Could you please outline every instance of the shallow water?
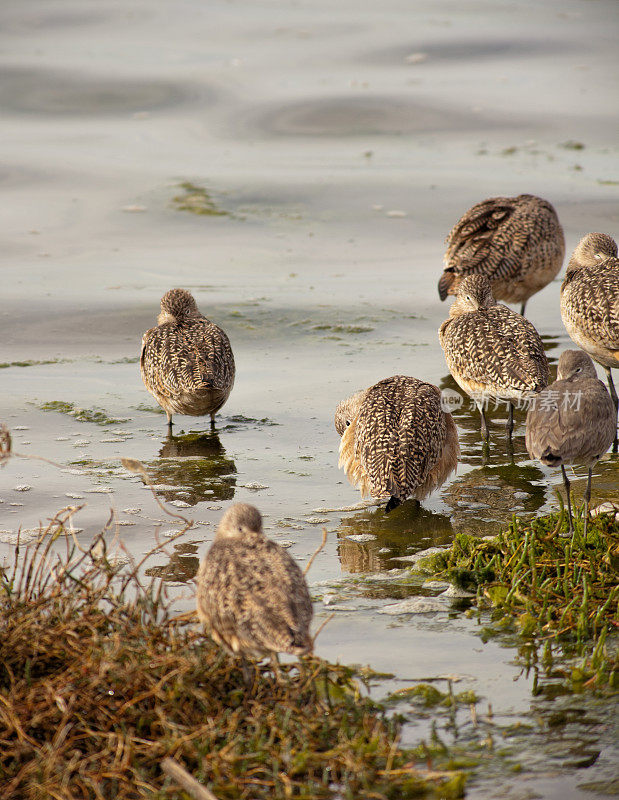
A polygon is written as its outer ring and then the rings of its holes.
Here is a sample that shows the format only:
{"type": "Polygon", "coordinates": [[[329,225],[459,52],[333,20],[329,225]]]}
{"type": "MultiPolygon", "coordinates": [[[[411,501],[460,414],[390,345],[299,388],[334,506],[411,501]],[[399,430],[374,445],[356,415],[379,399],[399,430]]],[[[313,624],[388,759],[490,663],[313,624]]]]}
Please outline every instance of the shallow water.
{"type": "MultiPolygon", "coordinates": [[[[409,502],[386,517],[377,506],[364,506],[337,467],[338,439],[331,419],[339,399],[390,374],[411,374],[452,389],[435,331],[448,313],[436,290],[446,233],[465,209],[484,196],[532,192],[552,200],[565,228],[568,252],[589,229],[617,234],[619,187],[615,116],[617,15],[613,0],[562,3],[488,2],[351,3],[221,2],[134,0],[89,7],[76,0],[10,1],[0,7],[3,77],[0,93],[2,140],[3,301],[0,311],[0,418],[11,427],[16,451],[53,460],[62,466],[15,458],[0,473],[0,557],[8,556],[19,526],[33,531],[61,506],[85,503],[74,521],[86,543],[116,509],[116,534],[136,556],[181,525],[162,513],[140,479],[120,466],[123,455],[143,460],[162,499],[198,523],[149,569],[170,579],[181,609],[192,607],[191,577],[221,515],[231,500],[253,502],[263,511],[269,536],[288,544],[301,564],[311,556],[326,527],[331,533],[311,572],[318,621],[334,608],[336,615],[319,637],[318,652],[326,658],[362,663],[398,676],[376,686],[380,696],[408,679],[457,674],[504,723],[543,718],[513,651],[494,639],[483,644],[458,600],[431,614],[388,615],[380,610],[410,597],[439,594],[406,577],[404,559],[425,547],[448,544],[455,531],[493,532],[515,512],[542,513],[552,502],[559,475],[527,460],[520,414],[512,459],[506,453],[501,408],[493,416],[491,459],[483,465],[476,414],[465,405],[456,415],[464,455],[456,477],[416,512],[409,502]],[[236,354],[237,382],[212,434],[206,421],[179,417],[170,440],[164,418],[142,386],[137,363],[141,334],[155,323],[160,295],[175,284],[192,290],[202,311],[227,330],[236,354]],[[97,423],[70,415],[71,407],[103,411],[97,423]],[[72,405],[44,411],[54,401],[72,405]]],[[[560,770],[551,759],[504,781],[512,796],[592,796],[578,786],[606,778],[612,755],[606,748],[589,769],[560,770]]],[[[543,334],[552,365],[570,342],[560,322],[557,282],[529,301],[528,316],[543,334]]],[[[617,499],[619,462],[608,454],[595,471],[594,495],[617,499]]],[[[428,721],[414,716],[406,732],[411,741],[428,733],[428,721]]],[[[471,787],[470,796],[490,796],[491,772],[471,787]]],[[[544,746],[560,748],[562,739],[545,730],[544,746]]]]}

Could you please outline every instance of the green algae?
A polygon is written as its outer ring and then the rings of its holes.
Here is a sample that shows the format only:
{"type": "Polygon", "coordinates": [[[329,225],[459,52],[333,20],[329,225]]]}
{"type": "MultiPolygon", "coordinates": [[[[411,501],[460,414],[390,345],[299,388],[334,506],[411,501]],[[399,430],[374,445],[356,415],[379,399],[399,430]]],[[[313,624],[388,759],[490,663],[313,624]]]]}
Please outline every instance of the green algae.
{"type": "Polygon", "coordinates": [[[574,140],[568,140],[558,145],[564,149],[573,150],[579,151],[585,149],[584,143],[574,140]]]}
{"type": "Polygon", "coordinates": [[[387,701],[392,703],[409,702],[428,707],[442,706],[447,708],[461,706],[468,706],[476,704],[480,700],[474,691],[468,690],[455,694],[449,681],[449,690],[445,693],[430,683],[420,683],[415,686],[397,690],[388,696],[387,701]]]}
{"type": "Polygon", "coordinates": [[[4,369],[14,367],[18,367],[22,368],[36,366],[66,363],[70,360],[66,359],[57,358],[59,359],[41,360],[32,360],[32,359],[20,361],[6,362],[0,362],[0,369],[4,369]]]}
{"type": "Polygon", "coordinates": [[[209,192],[206,188],[190,181],[184,181],[177,185],[183,192],[172,198],[171,203],[172,207],[179,211],[182,211],[201,216],[233,216],[227,211],[219,207],[209,192]]]}
{"type": "Polygon", "coordinates": [[[123,423],[129,421],[128,418],[114,418],[109,416],[104,410],[96,408],[88,409],[80,408],[71,403],[64,401],[49,401],[41,403],[35,403],[36,407],[43,411],[51,411],[65,414],[71,416],[81,422],[87,422],[96,424],[102,426],[106,426],[123,423]]]}
{"type": "Polygon", "coordinates": [[[374,328],[369,326],[356,325],[330,324],[319,324],[312,326],[312,330],[321,331],[330,331],[334,333],[339,333],[356,334],[370,332],[374,330],[374,328]]]}
{"type": "Polygon", "coordinates": [[[575,536],[567,536],[567,516],[563,508],[559,512],[525,522],[514,517],[509,528],[493,538],[481,538],[465,534],[457,534],[451,547],[421,559],[412,570],[448,579],[458,587],[476,592],[479,610],[489,605],[492,609],[491,625],[484,628],[482,635],[486,638],[500,632],[513,632],[519,637],[547,645],[546,658],[551,661],[556,659],[549,648],[560,644],[566,656],[581,659],[579,666],[566,673],[572,689],[588,685],[613,689],[619,686],[619,663],[614,633],[618,627],[619,589],[617,578],[619,563],[619,525],[613,516],[601,514],[589,521],[586,541],[582,516],[577,516],[575,536]]]}

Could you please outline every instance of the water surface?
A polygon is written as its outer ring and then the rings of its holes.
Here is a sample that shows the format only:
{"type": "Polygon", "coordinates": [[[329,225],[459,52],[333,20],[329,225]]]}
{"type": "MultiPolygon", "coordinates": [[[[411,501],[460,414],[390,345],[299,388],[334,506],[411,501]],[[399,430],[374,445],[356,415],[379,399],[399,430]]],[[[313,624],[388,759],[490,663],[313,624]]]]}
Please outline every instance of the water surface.
{"type": "MultiPolygon", "coordinates": [[[[85,504],[73,520],[85,545],[115,510],[110,536],[138,557],[182,524],[162,513],[140,478],[127,472],[119,462],[125,455],[144,462],[161,498],[197,524],[156,558],[148,573],[167,577],[182,609],[193,606],[192,577],[225,507],[234,500],[258,504],[270,534],[303,564],[328,528],[330,540],[310,571],[318,621],[335,609],[317,648],[325,658],[366,664],[397,677],[376,686],[378,696],[412,679],[452,675],[492,706],[496,726],[533,725],[535,736],[515,748],[536,769],[502,776],[504,797],[594,797],[590,785],[612,773],[611,731],[600,708],[598,723],[574,719],[553,730],[543,720],[563,701],[532,697],[534,671],[524,673],[515,650],[496,640],[481,642],[478,623],[464,614],[465,601],[444,601],[444,610],[416,616],[380,613],[401,599],[439,594],[408,576],[408,558],[421,549],[448,544],[456,531],[494,532],[515,513],[541,513],[551,506],[560,476],[526,457],[522,414],[518,418],[512,459],[506,451],[501,408],[493,414],[491,459],[483,464],[476,414],[466,404],[456,414],[464,457],[455,477],[417,511],[410,502],[386,517],[378,506],[364,506],[337,467],[338,439],[331,420],[338,400],[391,374],[410,374],[453,389],[435,333],[448,312],[436,295],[445,235],[466,208],[486,196],[532,192],[552,200],[565,228],[568,251],[590,229],[618,234],[619,166],[615,115],[617,15],[612,1],[549,3],[508,2],[326,3],[131,0],[90,7],[74,0],[13,0],[0,8],[2,83],[2,306],[0,310],[0,418],[12,428],[15,450],[61,464],[14,458],[0,473],[0,558],[8,557],[20,525],[30,537],[60,507],[85,504]],[[173,285],[191,289],[204,313],[228,331],[237,360],[237,384],[212,433],[207,421],[179,417],[169,438],[163,415],[141,385],[137,361],[141,334],[155,323],[160,296],[173,285]],[[602,750],[593,767],[566,767],[569,738],[602,750]],[[77,408],[101,411],[89,419],[67,413],[77,408]]],[[[559,318],[557,281],[531,300],[526,312],[544,336],[552,366],[570,342],[559,318]]],[[[596,469],[595,496],[617,498],[617,459],[608,455],[596,469]]],[[[451,741],[479,735],[466,712],[447,729],[451,741]]],[[[427,717],[412,712],[405,736],[412,742],[429,733],[427,717]]],[[[495,797],[491,768],[470,787],[470,797],[495,797]]]]}

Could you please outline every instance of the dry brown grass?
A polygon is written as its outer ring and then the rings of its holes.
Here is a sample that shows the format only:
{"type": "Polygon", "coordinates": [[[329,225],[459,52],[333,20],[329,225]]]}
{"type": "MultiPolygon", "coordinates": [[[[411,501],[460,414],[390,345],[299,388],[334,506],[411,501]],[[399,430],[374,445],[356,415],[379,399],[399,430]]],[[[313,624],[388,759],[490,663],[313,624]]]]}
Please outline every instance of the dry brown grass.
{"type": "Polygon", "coordinates": [[[442,797],[461,793],[464,780],[460,774],[425,775],[416,768],[410,753],[399,748],[399,723],[361,694],[352,669],[313,658],[283,666],[280,681],[266,665],[257,665],[253,689],[246,689],[239,664],[203,635],[186,615],[175,618],[160,580],[144,586],[139,578],[141,564],[115,569],[105,557],[103,534],[84,552],[67,529],[75,509],[66,509],[54,518],[34,546],[16,547],[14,564],[0,574],[0,794],[4,800],[179,798],[188,796],[161,768],[162,761],[170,756],[218,798],[407,798],[424,794],[440,783],[442,797]]]}

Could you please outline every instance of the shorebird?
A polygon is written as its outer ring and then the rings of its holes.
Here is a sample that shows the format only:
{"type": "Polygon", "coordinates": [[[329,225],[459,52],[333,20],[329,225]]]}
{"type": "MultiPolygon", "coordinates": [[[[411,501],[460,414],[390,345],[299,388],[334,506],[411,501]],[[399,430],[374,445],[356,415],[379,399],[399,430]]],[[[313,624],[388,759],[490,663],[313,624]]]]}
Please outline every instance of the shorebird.
{"type": "Polygon", "coordinates": [[[564,234],[553,206],[547,200],[528,194],[513,197],[493,197],[476,204],[463,215],[447,237],[447,249],[444,259],[445,269],[438,285],[440,299],[444,301],[448,294],[457,294],[460,282],[465,275],[480,274],[489,278],[495,299],[521,304],[520,314],[524,315],[526,304],[529,298],[555,278],[561,267],[565,252],[564,234]]]}
{"type": "Polygon", "coordinates": [[[385,509],[387,513],[410,497],[420,501],[441,485],[456,468],[460,451],[456,426],[450,414],[442,411],[440,390],[435,386],[412,377],[397,375],[380,381],[367,389],[356,393],[338,405],[335,415],[335,428],[341,437],[339,466],[343,467],[351,484],[360,489],[362,496],[390,497],[385,509]]]}
{"type": "Polygon", "coordinates": [[[536,396],[528,412],[526,422],[526,445],[530,456],[549,466],[561,467],[566,490],[571,535],[574,533],[570,493],[570,485],[564,465],[580,464],[588,468],[588,478],[585,496],[585,518],[584,535],[586,539],[587,523],[591,490],[592,468],[611,445],[615,436],[616,420],[614,405],[605,386],[597,377],[595,367],[589,355],[579,350],[568,350],[561,354],[558,364],[557,380],[536,396]]]}
{"type": "Polygon", "coordinates": [[[161,312],[157,318],[158,325],[145,333],[142,339],[140,365],[142,378],[146,387],[166,413],[169,427],[172,427],[172,414],[177,413],[195,416],[210,414],[213,427],[215,413],[224,405],[234,384],[235,364],[230,342],[224,331],[201,314],[192,295],[187,291],[177,288],[165,293],[161,300],[161,312]]]}
{"type": "Polygon", "coordinates": [[[540,336],[532,324],[522,316],[502,304],[496,303],[488,279],[481,275],[468,275],[460,281],[457,297],[450,309],[450,316],[439,328],[439,338],[449,370],[462,389],[474,399],[480,411],[482,438],[488,443],[488,431],[483,406],[491,399],[509,401],[507,428],[510,439],[513,429],[513,401],[525,399],[544,388],[548,382],[548,364],[540,336]]]}
{"type": "MultiPolygon", "coordinates": [[[[590,233],[581,239],[569,262],[561,288],[561,317],[571,339],[605,369],[610,393],[617,413],[619,403],[612,376],[612,368],[619,368],[619,261],[616,242],[612,237],[601,233],[590,233]]],[[[617,451],[617,435],[615,431],[614,450],[617,451]]]]}
{"type": "Polygon", "coordinates": [[[196,604],[199,618],[209,631],[212,638],[229,652],[241,655],[244,678],[249,680],[244,656],[262,657],[282,652],[297,655],[311,654],[314,645],[309,630],[313,614],[312,603],[303,573],[288,552],[264,536],[260,511],[252,505],[239,503],[231,506],[225,513],[217,529],[214,542],[201,563],[197,576],[196,604]]]}

